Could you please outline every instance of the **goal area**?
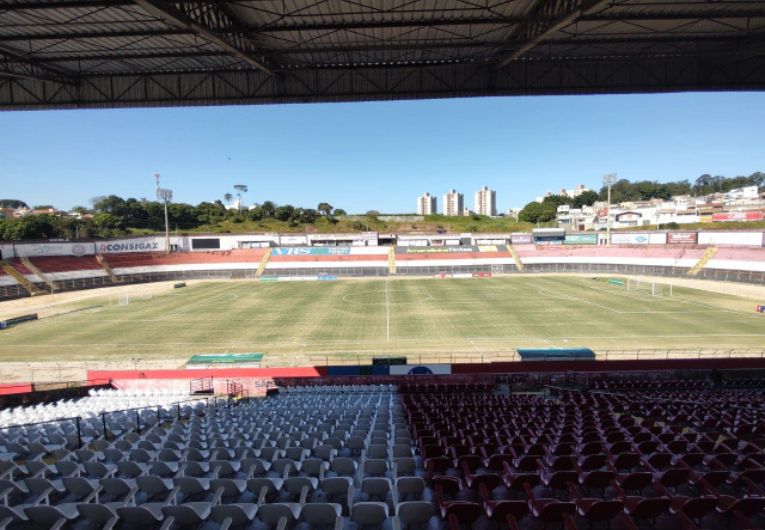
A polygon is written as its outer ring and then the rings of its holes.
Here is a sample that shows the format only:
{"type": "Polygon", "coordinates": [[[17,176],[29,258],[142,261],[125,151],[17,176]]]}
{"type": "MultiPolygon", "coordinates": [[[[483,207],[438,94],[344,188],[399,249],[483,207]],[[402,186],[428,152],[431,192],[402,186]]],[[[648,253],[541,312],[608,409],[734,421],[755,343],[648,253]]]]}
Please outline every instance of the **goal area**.
{"type": "Polygon", "coordinates": [[[640,292],[657,297],[673,297],[673,288],[672,284],[665,284],[638,278],[628,278],[626,284],[627,291],[640,292]]]}
{"type": "Polygon", "coordinates": [[[152,299],[153,297],[152,293],[148,292],[128,292],[112,295],[109,296],[109,305],[117,305],[122,306],[137,302],[147,301],[152,299]]]}

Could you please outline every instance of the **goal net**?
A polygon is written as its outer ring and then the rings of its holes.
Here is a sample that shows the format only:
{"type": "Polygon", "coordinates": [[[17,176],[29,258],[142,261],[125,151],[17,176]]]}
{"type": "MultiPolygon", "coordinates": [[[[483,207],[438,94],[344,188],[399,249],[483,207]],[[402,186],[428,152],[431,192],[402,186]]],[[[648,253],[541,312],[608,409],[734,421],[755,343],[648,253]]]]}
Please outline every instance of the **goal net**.
{"type": "Polygon", "coordinates": [[[627,280],[626,287],[628,291],[632,291],[641,292],[652,296],[661,297],[667,296],[671,297],[673,293],[673,288],[671,284],[664,284],[651,281],[648,281],[637,278],[628,278],[627,280]]]}
{"type": "Polygon", "coordinates": [[[118,295],[110,296],[109,303],[110,301],[110,305],[117,305],[121,306],[128,305],[132,303],[151,300],[153,296],[152,293],[142,292],[128,292],[126,293],[122,293],[118,295]]]}

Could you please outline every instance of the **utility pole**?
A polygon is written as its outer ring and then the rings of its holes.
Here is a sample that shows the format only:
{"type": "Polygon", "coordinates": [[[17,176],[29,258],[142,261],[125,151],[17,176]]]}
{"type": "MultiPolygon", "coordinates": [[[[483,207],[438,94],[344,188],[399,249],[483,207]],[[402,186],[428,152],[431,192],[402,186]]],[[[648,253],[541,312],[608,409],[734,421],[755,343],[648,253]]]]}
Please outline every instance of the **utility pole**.
{"type": "Polygon", "coordinates": [[[168,202],[172,200],[173,192],[169,189],[164,189],[160,187],[160,176],[159,172],[154,174],[156,181],[156,194],[157,200],[164,202],[165,237],[166,254],[170,252],[169,233],[168,206],[168,202]]]}
{"type": "Polygon", "coordinates": [[[611,215],[610,211],[611,199],[611,189],[612,185],[616,180],[616,173],[611,173],[603,176],[603,185],[607,187],[607,245],[611,245],[611,215]]]}

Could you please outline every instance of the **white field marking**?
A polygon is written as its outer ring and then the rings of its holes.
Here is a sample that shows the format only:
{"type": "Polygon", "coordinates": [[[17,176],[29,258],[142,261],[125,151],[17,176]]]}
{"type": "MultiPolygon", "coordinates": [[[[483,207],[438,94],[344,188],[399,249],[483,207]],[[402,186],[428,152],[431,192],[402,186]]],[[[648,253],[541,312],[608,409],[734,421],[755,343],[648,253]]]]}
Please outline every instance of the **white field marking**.
{"type": "Polygon", "coordinates": [[[468,338],[468,340],[473,347],[477,352],[483,356],[483,352],[482,351],[475,343],[471,338],[468,338]]]}
{"type": "MultiPolygon", "coordinates": [[[[751,318],[758,318],[758,314],[745,311],[726,308],[707,303],[689,300],[675,293],[670,297],[645,297],[647,296],[637,297],[604,289],[594,287],[586,282],[586,278],[580,278],[584,286],[591,289],[632,299],[637,301],[652,302],[664,302],[668,303],[675,302],[682,304],[694,305],[704,308],[708,308],[712,312],[722,312],[744,316],[751,318]]],[[[638,314],[642,313],[651,314],[676,313],[676,311],[653,311],[637,312],[617,311],[622,314],[638,314]]],[[[697,290],[690,287],[686,287],[668,282],[654,282],[653,283],[692,290],[697,290]]],[[[684,311],[684,315],[691,312],[684,311]]]]}
{"type": "MultiPolygon", "coordinates": [[[[620,311],[604,305],[570,295],[564,295],[564,299],[581,303],[587,304],[601,308],[614,313],[621,313],[620,311]]],[[[549,288],[534,286],[539,288],[538,293],[543,296],[548,297],[551,295],[545,293],[550,293],[552,292],[549,288]]]]}
{"type": "Polygon", "coordinates": [[[386,340],[389,341],[390,339],[390,308],[388,292],[388,280],[386,276],[385,283],[385,294],[386,316],[386,340]]]}
{"type": "MultiPolygon", "coordinates": [[[[361,307],[369,307],[383,305],[379,303],[371,303],[357,302],[352,299],[359,295],[356,293],[350,293],[342,296],[341,300],[348,304],[361,307]]],[[[425,298],[415,298],[401,303],[407,304],[424,302],[433,300],[433,295],[427,290],[425,298]]],[[[365,294],[374,293],[385,293],[387,298],[388,289],[384,290],[368,291],[364,291],[365,294]]],[[[387,301],[383,303],[387,305],[387,301]]],[[[387,280],[386,282],[386,288],[387,286],[387,280]]]]}
{"type": "MultiPolygon", "coordinates": [[[[208,298],[201,301],[210,308],[220,304],[233,301],[239,298],[239,294],[243,289],[240,285],[236,288],[231,290],[208,298]],[[218,302],[209,303],[214,300],[221,300],[218,302]]],[[[184,314],[199,308],[194,304],[183,305],[179,310],[169,312],[154,320],[165,321],[175,316],[184,314]]]]}

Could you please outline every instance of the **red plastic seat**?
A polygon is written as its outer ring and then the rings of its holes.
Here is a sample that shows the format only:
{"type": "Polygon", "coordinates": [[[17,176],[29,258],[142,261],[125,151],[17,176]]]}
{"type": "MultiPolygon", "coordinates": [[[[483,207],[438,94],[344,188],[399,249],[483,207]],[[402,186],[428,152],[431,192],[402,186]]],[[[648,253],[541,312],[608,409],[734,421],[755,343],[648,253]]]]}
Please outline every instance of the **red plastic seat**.
{"type": "Polygon", "coordinates": [[[519,530],[518,521],[522,520],[525,516],[529,514],[529,507],[527,501],[515,500],[498,500],[484,503],[487,517],[488,517],[497,524],[506,523],[510,530],[519,530]]]}

